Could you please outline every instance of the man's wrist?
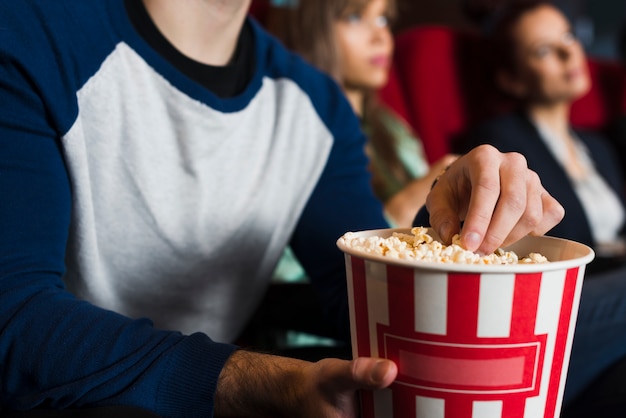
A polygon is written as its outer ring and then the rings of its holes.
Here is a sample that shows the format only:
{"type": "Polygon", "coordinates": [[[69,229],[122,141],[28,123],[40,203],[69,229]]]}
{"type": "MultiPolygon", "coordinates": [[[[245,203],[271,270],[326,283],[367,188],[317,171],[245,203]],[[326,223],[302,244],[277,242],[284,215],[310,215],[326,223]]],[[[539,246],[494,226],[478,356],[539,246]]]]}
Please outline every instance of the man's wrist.
{"type": "Polygon", "coordinates": [[[215,416],[247,416],[276,417],[285,416],[285,411],[296,410],[302,397],[302,389],[305,385],[303,369],[311,363],[305,361],[242,350],[237,350],[227,361],[219,377],[215,397],[215,416]]]}

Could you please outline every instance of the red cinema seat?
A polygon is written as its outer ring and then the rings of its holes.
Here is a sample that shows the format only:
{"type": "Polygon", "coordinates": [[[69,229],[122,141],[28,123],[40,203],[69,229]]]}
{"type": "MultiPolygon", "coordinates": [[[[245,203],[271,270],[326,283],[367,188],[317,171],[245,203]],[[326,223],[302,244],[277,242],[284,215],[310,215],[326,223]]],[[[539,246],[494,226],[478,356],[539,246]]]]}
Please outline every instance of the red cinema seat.
{"type": "Polygon", "coordinates": [[[473,122],[494,113],[496,103],[494,88],[487,87],[489,83],[481,63],[480,38],[475,34],[442,26],[419,26],[404,31],[396,36],[396,47],[394,59],[399,84],[402,88],[408,121],[423,141],[426,154],[431,162],[436,160],[453,149],[453,141],[473,122]]]}
{"type": "Polygon", "coordinates": [[[571,111],[571,122],[576,127],[597,130],[603,130],[624,112],[626,103],[622,103],[626,77],[625,68],[616,61],[589,58],[588,63],[592,86],[588,93],[573,103],[571,111]]]}

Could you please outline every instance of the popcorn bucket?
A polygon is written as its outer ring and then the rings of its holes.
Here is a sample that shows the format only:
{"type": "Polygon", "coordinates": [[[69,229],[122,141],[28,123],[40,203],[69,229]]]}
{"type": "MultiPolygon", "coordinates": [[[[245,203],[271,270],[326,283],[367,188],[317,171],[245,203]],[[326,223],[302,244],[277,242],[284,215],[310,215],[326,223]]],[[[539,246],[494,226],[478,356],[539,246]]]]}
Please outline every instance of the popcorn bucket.
{"type": "MultiPolygon", "coordinates": [[[[557,417],[560,411],[585,267],[595,256],[588,246],[571,241],[548,237],[527,237],[507,249],[523,256],[537,251],[549,259],[550,263],[497,265],[449,264],[394,259],[379,255],[369,255],[348,247],[340,239],[337,244],[345,254],[353,352],[354,356],[382,357],[393,360],[398,366],[397,380],[387,389],[361,392],[362,418],[522,418],[557,417]]],[[[394,231],[410,233],[410,229],[386,229],[357,232],[357,236],[389,237],[394,231]]]]}

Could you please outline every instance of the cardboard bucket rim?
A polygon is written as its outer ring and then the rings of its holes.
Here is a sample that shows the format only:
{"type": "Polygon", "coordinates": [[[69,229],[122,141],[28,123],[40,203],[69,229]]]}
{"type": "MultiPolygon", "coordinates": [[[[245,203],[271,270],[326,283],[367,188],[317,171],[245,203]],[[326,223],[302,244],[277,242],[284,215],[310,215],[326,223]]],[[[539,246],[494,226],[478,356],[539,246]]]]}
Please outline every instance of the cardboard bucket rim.
{"type": "MultiPolygon", "coordinates": [[[[504,250],[513,251],[521,257],[531,252],[540,252],[552,261],[558,253],[559,260],[546,263],[530,264],[487,265],[483,264],[463,264],[432,262],[417,260],[398,259],[381,255],[368,253],[346,246],[341,237],[337,240],[336,244],[341,251],[350,256],[381,263],[423,270],[450,272],[479,273],[524,273],[545,272],[559,270],[565,270],[573,267],[586,265],[594,259],[596,253],[587,245],[567,239],[543,235],[545,236],[526,236],[510,246],[503,247],[504,250]]],[[[387,228],[381,229],[354,231],[355,236],[366,238],[376,236],[386,238],[397,232],[411,234],[411,228],[387,228]]],[[[437,234],[430,228],[427,229],[434,239],[439,239],[437,234]]]]}

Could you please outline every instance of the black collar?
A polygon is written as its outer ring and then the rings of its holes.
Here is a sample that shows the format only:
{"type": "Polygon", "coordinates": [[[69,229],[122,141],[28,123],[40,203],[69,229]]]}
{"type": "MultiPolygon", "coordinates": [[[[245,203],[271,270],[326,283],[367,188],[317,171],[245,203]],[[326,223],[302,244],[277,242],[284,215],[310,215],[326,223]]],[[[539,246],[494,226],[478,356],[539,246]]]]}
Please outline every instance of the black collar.
{"type": "Polygon", "coordinates": [[[248,24],[244,25],[239,37],[233,61],[225,66],[214,66],[203,64],[188,57],[179,52],[160,32],[151,19],[141,0],[125,0],[125,6],[130,20],[139,34],[153,49],[180,71],[212,92],[219,97],[226,98],[235,96],[243,91],[252,78],[254,71],[254,38],[252,30],[248,24]]]}

